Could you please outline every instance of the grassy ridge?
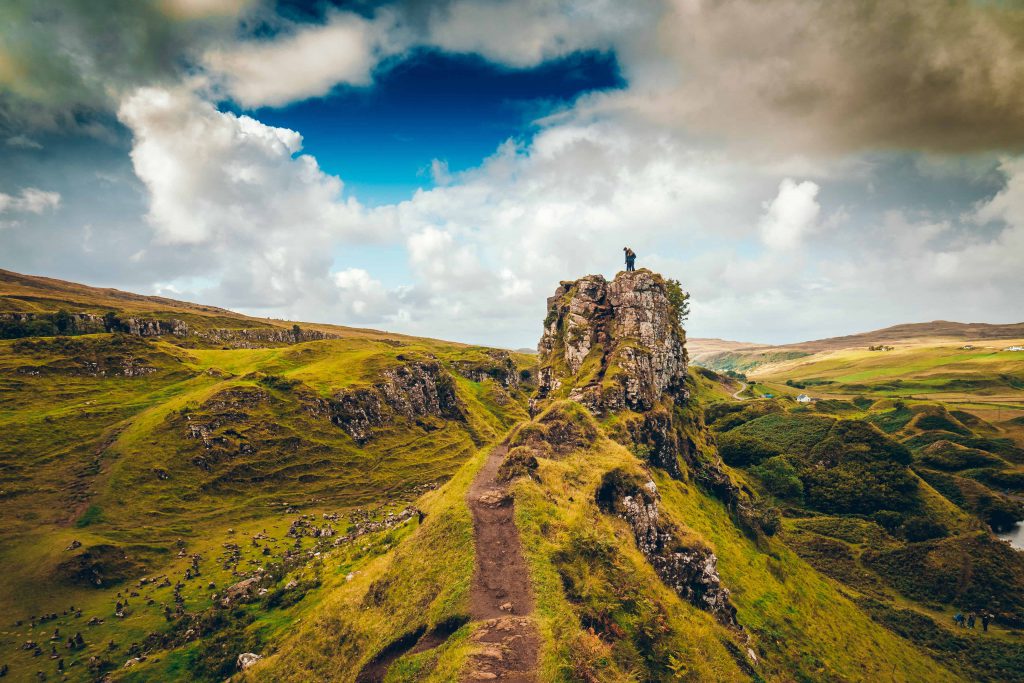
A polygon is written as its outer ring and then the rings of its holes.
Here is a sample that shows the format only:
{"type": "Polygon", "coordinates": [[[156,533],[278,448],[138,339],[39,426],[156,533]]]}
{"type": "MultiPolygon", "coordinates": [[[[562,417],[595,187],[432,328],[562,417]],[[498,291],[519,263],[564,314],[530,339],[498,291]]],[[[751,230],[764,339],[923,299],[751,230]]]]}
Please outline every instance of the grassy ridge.
{"type": "MultiPolygon", "coordinates": [[[[380,340],[364,336],[264,349],[184,349],[166,341],[107,335],[0,342],[0,452],[0,514],[0,609],[11,618],[10,629],[0,633],[0,661],[11,663],[10,680],[29,680],[38,668],[54,674],[58,662],[18,649],[30,639],[48,653],[53,627],[65,634],[83,633],[86,648],[70,650],[54,642],[71,680],[90,679],[89,658],[119,670],[117,676],[220,680],[226,655],[210,645],[221,639],[231,647],[270,643],[339,579],[324,566],[301,602],[283,607],[247,606],[196,643],[174,636],[178,625],[204,618],[215,594],[259,568],[277,567],[275,580],[264,586],[271,593],[284,591],[288,573],[302,569],[286,556],[330,549],[328,539],[290,538],[286,534],[299,515],[339,514],[338,534],[354,528],[344,521],[349,510],[387,505],[392,512],[454,474],[477,450],[524,416],[525,395],[488,378],[478,383],[462,375],[462,369],[496,362],[486,349],[422,340],[380,340]],[[461,420],[402,419],[374,428],[372,438],[362,446],[310,406],[337,393],[374,385],[387,369],[435,358],[452,382],[462,413],[461,420]],[[131,643],[168,652],[123,671],[119,667],[135,653],[131,643]],[[173,584],[181,580],[184,616],[165,617],[164,607],[176,608],[173,584]],[[200,555],[201,578],[184,579],[193,554],[200,555]],[[210,427],[211,448],[189,430],[195,423],[210,427]],[[237,563],[226,565],[225,542],[239,545],[237,563]],[[129,599],[125,618],[114,617],[115,602],[129,599]],[[57,620],[41,622],[33,617],[55,612],[57,620]],[[136,586],[142,576],[159,580],[136,586]],[[87,627],[92,616],[104,623],[87,627]]],[[[393,546],[402,534],[337,560],[342,582],[350,569],[393,546]]]]}

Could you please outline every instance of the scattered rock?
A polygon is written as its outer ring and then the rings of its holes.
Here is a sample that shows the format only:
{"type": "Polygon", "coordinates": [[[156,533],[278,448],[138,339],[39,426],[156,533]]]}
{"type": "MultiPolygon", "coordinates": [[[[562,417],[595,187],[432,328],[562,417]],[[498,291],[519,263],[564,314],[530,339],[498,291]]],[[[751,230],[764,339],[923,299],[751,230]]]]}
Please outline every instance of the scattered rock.
{"type": "Polygon", "coordinates": [[[239,654],[236,663],[239,670],[243,671],[249,668],[262,658],[262,656],[255,653],[248,652],[239,654]]]}

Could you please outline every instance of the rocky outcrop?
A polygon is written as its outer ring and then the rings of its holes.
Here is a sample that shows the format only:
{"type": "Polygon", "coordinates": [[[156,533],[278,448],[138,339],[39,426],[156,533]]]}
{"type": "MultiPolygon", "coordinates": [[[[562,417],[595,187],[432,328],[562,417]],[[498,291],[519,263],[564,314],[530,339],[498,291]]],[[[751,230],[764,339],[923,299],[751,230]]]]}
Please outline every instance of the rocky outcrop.
{"type": "Polygon", "coordinates": [[[415,419],[431,417],[459,420],[465,419],[462,407],[457,396],[453,379],[436,361],[410,363],[385,370],[382,381],[370,387],[362,387],[341,391],[330,399],[318,399],[309,409],[315,412],[326,412],[331,422],[341,428],[360,444],[370,440],[374,429],[389,423],[396,417],[415,419]]]}
{"type": "Polygon", "coordinates": [[[606,474],[596,494],[596,502],[602,511],[618,516],[627,522],[633,533],[638,548],[664,583],[693,605],[712,614],[720,622],[728,626],[739,628],[736,618],[736,611],[730,601],[730,593],[722,584],[717,568],[717,558],[710,549],[701,544],[681,540],[672,525],[660,517],[660,498],[655,482],[617,469],[606,474]]]}
{"type": "Polygon", "coordinates": [[[281,345],[340,338],[337,335],[316,330],[303,329],[296,332],[289,329],[273,327],[262,327],[260,328],[216,328],[191,330],[190,336],[208,342],[228,346],[232,348],[260,348],[267,345],[281,345]]]}
{"type": "Polygon", "coordinates": [[[564,395],[585,405],[598,415],[627,408],[638,412],[649,411],[666,396],[685,401],[687,361],[684,333],[679,324],[663,278],[646,270],[621,273],[611,283],[599,275],[590,275],[573,282],[562,282],[549,302],[543,335],[538,346],[541,364],[538,399],[564,395]]]}
{"type": "Polygon", "coordinates": [[[638,456],[680,480],[690,478],[725,503],[744,527],[753,532],[773,533],[779,526],[771,511],[757,506],[753,496],[736,484],[727,473],[712,445],[700,411],[690,409],[685,338],[669,295],[669,285],[662,277],[647,270],[619,273],[611,283],[599,275],[590,275],[575,281],[562,282],[548,302],[548,312],[539,346],[540,362],[538,395],[531,407],[535,413],[555,399],[567,398],[583,405],[596,415],[618,414],[610,429],[610,436],[633,449],[638,456]]]}
{"type": "Polygon", "coordinates": [[[483,382],[489,379],[494,381],[507,390],[513,391],[519,389],[522,379],[521,374],[515,363],[507,352],[499,350],[489,350],[485,352],[486,360],[456,360],[451,363],[452,368],[462,376],[475,382],[483,382]]]}
{"type": "Polygon", "coordinates": [[[247,652],[239,654],[236,660],[236,666],[241,671],[245,671],[257,663],[263,657],[260,655],[255,653],[247,652]]]}
{"type": "MultiPolygon", "coordinates": [[[[183,339],[190,339],[237,348],[257,348],[269,345],[281,345],[340,338],[336,335],[316,330],[302,329],[298,330],[268,325],[260,327],[236,328],[193,328],[181,319],[163,319],[139,317],[103,316],[80,312],[68,314],[64,332],[69,335],[108,333],[119,333],[142,337],[172,336],[183,339]]],[[[52,336],[59,331],[54,326],[58,313],[0,313],[0,326],[7,325],[12,331],[12,336],[52,336]],[[32,323],[49,323],[50,328],[33,328],[32,323]]]]}

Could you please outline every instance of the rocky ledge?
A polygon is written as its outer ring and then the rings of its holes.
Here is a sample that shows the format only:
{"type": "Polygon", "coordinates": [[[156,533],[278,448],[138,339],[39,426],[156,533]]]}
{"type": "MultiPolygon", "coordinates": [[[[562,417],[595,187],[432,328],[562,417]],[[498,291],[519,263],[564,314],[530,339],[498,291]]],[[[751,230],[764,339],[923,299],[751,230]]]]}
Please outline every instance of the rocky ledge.
{"type": "Polygon", "coordinates": [[[711,550],[701,543],[683,541],[674,527],[660,516],[660,497],[654,481],[616,469],[605,475],[595,497],[599,508],[604,512],[618,516],[627,522],[633,532],[638,548],[664,583],[693,605],[712,614],[720,623],[737,628],[736,611],[730,601],[730,593],[722,584],[717,568],[717,558],[711,550]]]}
{"type": "MultiPolygon", "coordinates": [[[[367,442],[372,437],[373,429],[388,424],[396,417],[411,419],[432,417],[455,420],[465,420],[463,409],[455,391],[455,383],[450,374],[435,361],[409,363],[383,371],[382,381],[372,386],[340,391],[330,399],[319,399],[308,407],[311,412],[323,414],[360,444],[367,442]]],[[[431,426],[424,423],[425,429],[431,426]]]]}

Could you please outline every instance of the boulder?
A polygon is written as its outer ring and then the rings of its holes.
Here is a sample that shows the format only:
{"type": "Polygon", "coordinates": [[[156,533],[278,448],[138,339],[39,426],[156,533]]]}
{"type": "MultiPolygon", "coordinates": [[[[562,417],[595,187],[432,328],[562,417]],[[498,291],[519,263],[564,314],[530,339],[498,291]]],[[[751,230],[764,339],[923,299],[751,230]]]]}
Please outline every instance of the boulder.
{"type": "Polygon", "coordinates": [[[262,659],[262,656],[256,653],[246,652],[238,655],[236,662],[237,667],[241,671],[245,671],[257,662],[262,659]]]}

